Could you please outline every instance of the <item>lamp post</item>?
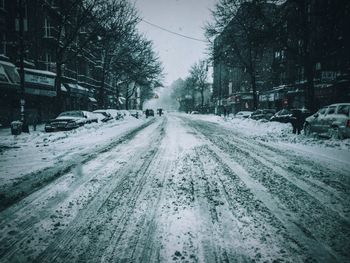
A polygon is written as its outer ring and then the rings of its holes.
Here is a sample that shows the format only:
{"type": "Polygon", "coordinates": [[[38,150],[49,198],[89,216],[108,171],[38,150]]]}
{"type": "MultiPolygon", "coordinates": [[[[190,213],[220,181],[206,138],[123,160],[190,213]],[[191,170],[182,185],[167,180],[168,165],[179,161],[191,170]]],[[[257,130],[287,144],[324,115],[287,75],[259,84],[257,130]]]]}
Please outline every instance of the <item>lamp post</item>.
{"type": "Polygon", "coordinates": [[[25,119],[25,83],[24,62],[24,0],[19,0],[18,4],[19,12],[19,21],[18,19],[19,27],[19,35],[20,57],[20,68],[19,72],[20,76],[20,110],[21,120],[23,124],[22,129],[25,132],[29,132],[28,126],[25,119]]]}

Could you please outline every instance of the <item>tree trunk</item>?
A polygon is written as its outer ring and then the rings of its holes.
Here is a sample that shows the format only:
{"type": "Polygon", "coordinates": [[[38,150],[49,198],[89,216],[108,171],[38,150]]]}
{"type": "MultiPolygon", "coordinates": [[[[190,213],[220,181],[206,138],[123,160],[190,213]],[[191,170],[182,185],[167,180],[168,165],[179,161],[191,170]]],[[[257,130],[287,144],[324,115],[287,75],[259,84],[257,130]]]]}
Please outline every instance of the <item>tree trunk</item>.
{"type": "Polygon", "coordinates": [[[253,109],[256,110],[257,110],[258,106],[258,98],[257,93],[256,82],[256,78],[255,74],[251,74],[251,85],[253,93],[253,109]]]}
{"type": "Polygon", "coordinates": [[[104,93],[105,77],[105,64],[103,67],[102,74],[101,87],[100,85],[99,95],[98,104],[100,108],[104,108],[104,93]]]}
{"type": "Polygon", "coordinates": [[[203,114],[204,102],[204,87],[202,87],[201,90],[201,110],[203,114]]]}
{"type": "Polygon", "coordinates": [[[127,111],[129,108],[129,89],[128,91],[129,88],[127,83],[126,90],[125,103],[125,107],[127,111]]]}

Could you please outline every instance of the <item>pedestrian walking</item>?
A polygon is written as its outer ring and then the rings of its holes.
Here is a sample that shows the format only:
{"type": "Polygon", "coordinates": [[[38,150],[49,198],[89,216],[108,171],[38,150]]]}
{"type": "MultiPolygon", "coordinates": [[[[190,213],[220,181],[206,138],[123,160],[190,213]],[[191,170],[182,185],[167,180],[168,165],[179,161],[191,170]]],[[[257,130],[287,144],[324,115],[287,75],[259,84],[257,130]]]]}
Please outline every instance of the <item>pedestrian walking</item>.
{"type": "Polygon", "coordinates": [[[36,113],[33,118],[33,122],[32,123],[33,127],[33,131],[36,131],[36,129],[38,122],[38,116],[36,113]]]}
{"type": "Polygon", "coordinates": [[[303,127],[304,119],[302,112],[299,110],[293,110],[292,113],[291,123],[293,128],[293,133],[296,134],[300,134],[303,127]]]}

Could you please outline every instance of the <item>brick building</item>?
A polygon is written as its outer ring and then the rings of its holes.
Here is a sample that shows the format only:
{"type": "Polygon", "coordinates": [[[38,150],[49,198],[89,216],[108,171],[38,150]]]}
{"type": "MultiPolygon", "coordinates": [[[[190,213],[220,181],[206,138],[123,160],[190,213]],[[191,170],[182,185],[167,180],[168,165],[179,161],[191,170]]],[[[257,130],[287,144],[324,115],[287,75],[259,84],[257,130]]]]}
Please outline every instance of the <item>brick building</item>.
{"type": "MultiPolygon", "coordinates": [[[[256,85],[259,98],[259,108],[272,108],[278,110],[282,108],[300,108],[306,106],[311,84],[313,87],[313,96],[315,108],[325,105],[338,102],[350,102],[349,72],[350,68],[350,35],[347,28],[350,23],[350,2],[343,0],[328,1],[324,0],[309,0],[302,3],[304,10],[300,12],[300,1],[287,0],[281,5],[276,6],[271,9],[276,17],[282,19],[282,25],[275,39],[266,43],[264,51],[256,60],[256,85]]],[[[241,110],[252,110],[252,95],[251,82],[245,66],[238,62],[237,58],[227,55],[230,44],[224,34],[234,34],[230,25],[215,40],[214,48],[214,95],[217,105],[224,105],[233,112],[241,110]],[[217,56],[215,54],[223,54],[224,58],[217,56]]]]}
{"type": "MultiPolygon", "coordinates": [[[[44,121],[55,116],[55,103],[58,95],[62,96],[62,110],[80,109],[91,110],[97,108],[97,101],[101,87],[103,62],[102,53],[97,39],[96,44],[91,44],[78,52],[74,49],[79,47],[79,41],[83,41],[89,28],[81,27],[77,33],[76,44],[64,54],[71,59],[62,65],[61,82],[59,90],[55,84],[57,69],[57,46],[63,37],[67,37],[69,30],[73,30],[68,27],[63,30],[58,31],[61,13],[60,6],[64,1],[48,0],[24,0],[24,47],[25,53],[24,57],[25,87],[25,110],[28,122],[35,118],[44,121]]],[[[19,119],[21,90],[20,90],[18,70],[20,58],[19,37],[19,16],[18,1],[10,0],[0,0],[0,121],[1,125],[7,125],[13,120],[19,119]]],[[[103,82],[104,107],[111,107],[116,103],[109,98],[115,98],[115,82],[108,73],[103,82]]]]}

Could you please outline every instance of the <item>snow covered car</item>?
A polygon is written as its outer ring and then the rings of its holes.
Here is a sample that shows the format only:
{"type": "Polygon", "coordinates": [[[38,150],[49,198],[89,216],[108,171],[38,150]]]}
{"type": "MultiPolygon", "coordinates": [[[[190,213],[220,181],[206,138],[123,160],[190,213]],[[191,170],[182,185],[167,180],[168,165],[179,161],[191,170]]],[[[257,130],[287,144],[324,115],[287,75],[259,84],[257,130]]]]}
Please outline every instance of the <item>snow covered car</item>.
{"type": "Polygon", "coordinates": [[[112,120],[113,118],[110,113],[109,113],[105,110],[96,110],[92,112],[97,116],[99,122],[106,122],[112,120]]]}
{"type": "Polygon", "coordinates": [[[129,111],[127,110],[118,110],[118,112],[121,116],[123,118],[128,118],[132,117],[129,111]]]}
{"type": "Polygon", "coordinates": [[[279,111],[270,118],[270,121],[280,122],[282,123],[286,123],[290,122],[290,119],[292,115],[292,112],[290,110],[286,109],[283,109],[279,111]]]}
{"type": "Polygon", "coordinates": [[[49,120],[45,125],[45,131],[48,132],[67,130],[75,129],[88,123],[98,122],[98,120],[96,116],[94,116],[92,112],[84,111],[76,110],[78,111],[69,111],[63,112],[55,119],[49,120]]]}
{"type": "Polygon", "coordinates": [[[142,117],[143,113],[141,110],[129,110],[130,115],[136,118],[138,118],[142,117]]]}
{"type": "Polygon", "coordinates": [[[251,114],[250,118],[256,120],[270,120],[270,118],[277,112],[273,109],[258,109],[251,114]]]}
{"type": "Polygon", "coordinates": [[[311,116],[306,119],[304,125],[304,131],[305,135],[309,135],[313,133],[323,134],[329,137],[341,139],[346,138],[350,138],[350,103],[340,103],[338,104],[333,104],[322,108],[317,112],[311,116]]]}
{"type": "Polygon", "coordinates": [[[288,123],[292,121],[294,117],[294,116],[299,115],[304,119],[309,116],[310,116],[310,111],[304,108],[300,108],[302,109],[290,109],[292,110],[287,109],[283,109],[279,111],[270,118],[270,121],[274,121],[284,123],[288,123]],[[300,114],[296,113],[299,112],[300,114]]]}
{"type": "Polygon", "coordinates": [[[237,112],[234,116],[236,118],[249,118],[251,116],[252,112],[250,111],[241,111],[237,112]]]}

